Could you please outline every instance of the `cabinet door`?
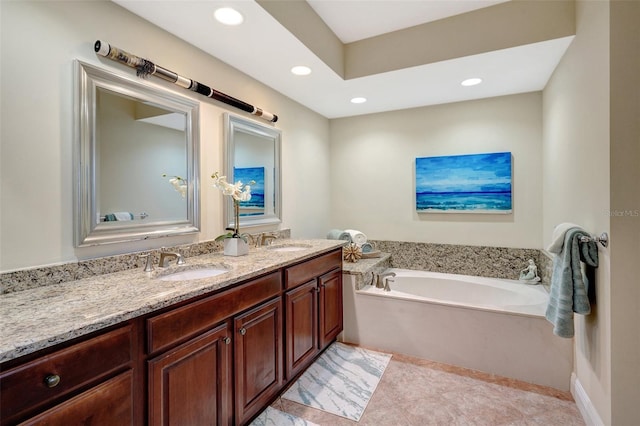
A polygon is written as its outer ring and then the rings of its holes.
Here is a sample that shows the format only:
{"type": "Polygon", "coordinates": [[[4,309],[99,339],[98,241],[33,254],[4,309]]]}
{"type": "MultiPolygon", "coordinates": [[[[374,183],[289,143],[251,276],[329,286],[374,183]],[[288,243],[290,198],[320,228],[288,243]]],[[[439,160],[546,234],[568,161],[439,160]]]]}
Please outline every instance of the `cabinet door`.
{"type": "Polygon", "coordinates": [[[288,292],[285,294],[286,314],[285,320],[286,328],[286,378],[290,379],[303,369],[310,364],[319,351],[318,344],[318,282],[314,279],[288,292]]]}
{"type": "Polygon", "coordinates": [[[227,425],[232,423],[231,394],[231,340],[228,326],[226,323],[181,345],[170,351],[148,362],[149,400],[149,425],[227,425]]]}
{"type": "Polygon", "coordinates": [[[323,349],[331,343],[343,329],[343,311],[342,274],[340,269],[336,269],[318,278],[320,293],[319,308],[320,312],[319,317],[320,349],[323,349]]]}
{"type": "Polygon", "coordinates": [[[282,367],[283,357],[281,306],[281,297],[261,305],[245,314],[238,316],[234,320],[234,326],[236,338],[235,345],[235,402],[236,424],[243,424],[268,404],[270,400],[281,388],[283,379],[282,367]]]}
{"type": "Polygon", "coordinates": [[[53,426],[58,425],[62,426],[83,425],[133,425],[133,374],[131,369],[92,388],[20,424],[21,425],[46,425],[53,426]]]}

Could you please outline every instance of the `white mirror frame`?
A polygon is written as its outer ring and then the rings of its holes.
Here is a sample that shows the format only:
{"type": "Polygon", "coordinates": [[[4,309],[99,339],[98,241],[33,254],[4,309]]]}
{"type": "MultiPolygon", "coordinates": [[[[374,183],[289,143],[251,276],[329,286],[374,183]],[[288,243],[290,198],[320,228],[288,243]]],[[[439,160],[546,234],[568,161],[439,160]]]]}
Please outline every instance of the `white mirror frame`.
{"type": "Polygon", "coordinates": [[[200,232],[199,193],[199,103],[159,85],[124,74],[102,68],[76,60],[74,70],[74,114],[75,120],[74,133],[74,240],[76,247],[92,246],[110,243],[116,243],[200,232]],[[96,166],[96,92],[99,87],[144,102],[149,102],[186,115],[186,147],[187,171],[186,176],[188,187],[186,196],[187,214],[186,220],[138,221],[111,222],[109,226],[100,226],[99,213],[97,209],[96,193],[98,182],[96,166]]]}
{"type": "MultiPolygon", "coordinates": [[[[277,129],[249,119],[225,113],[224,117],[226,161],[225,172],[228,182],[232,183],[236,181],[234,174],[234,168],[236,164],[236,149],[235,134],[242,132],[261,138],[273,143],[273,163],[274,167],[273,200],[273,211],[268,211],[264,214],[247,216],[240,216],[239,228],[278,224],[281,223],[281,204],[282,200],[281,191],[280,153],[281,147],[281,131],[277,129]]],[[[224,221],[225,227],[230,228],[234,226],[234,207],[230,197],[224,197],[224,221]]]]}

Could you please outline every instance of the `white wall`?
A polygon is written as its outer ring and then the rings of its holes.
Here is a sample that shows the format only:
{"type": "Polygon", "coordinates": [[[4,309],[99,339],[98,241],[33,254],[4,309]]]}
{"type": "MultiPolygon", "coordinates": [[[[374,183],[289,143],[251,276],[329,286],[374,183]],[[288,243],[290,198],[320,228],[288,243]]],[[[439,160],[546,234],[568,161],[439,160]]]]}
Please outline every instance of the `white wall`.
{"type": "MultiPolygon", "coordinates": [[[[545,247],[549,244],[553,229],[559,222],[577,223],[593,234],[610,231],[609,208],[610,169],[609,164],[609,2],[578,1],[576,5],[577,31],[576,36],[543,92],[543,121],[544,125],[543,158],[543,238],[545,247]]],[[[610,265],[609,250],[600,247],[596,283],[597,304],[588,316],[576,315],[575,354],[575,369],[577,377],[602,421],[609,425],[611,416],[611,339],[610,335],[611,297],[610,265]]]]}
{"type": "Polygon", "coordinates": [[[331,228],[358,228],[372,239],[522,248],[541,248],[542,194],[541,190],[542,116],[541,92],[532,93],[331,120],[332,207],[331,228]],[[511,151],[513,160],[513,214],[417,214],[415,208],[415,157],[482,153],[511,151]]]}
{"type": "Polygon", "coordinates": [[[282,130],[283,228],[291,228],[294,237],[323,237],[329,225],[329,127],[328,120],[124,10],[113,3],[105,1],[32,1],[2,2],[1,7],[1,48],[2,108],[1,115],[0,272],[169,245],[210,240],[223,232],[222,195],[209,184],[211,172],[223,170],[223,112],[247,116],[243,112],[166,83],[166,87],[201,101],[201,202],[202,232],[197,235],[91,248],[73,249],[72,169],[73,123],[72,109],[73,79],[73,60],[78,59],[134,75],[136,71],[107,59],[97,57],[93,50],[95,39],[101,39],[132,53],[150,59],[171,70],[278,114],[280,119],[275,125],[282,130]]]}

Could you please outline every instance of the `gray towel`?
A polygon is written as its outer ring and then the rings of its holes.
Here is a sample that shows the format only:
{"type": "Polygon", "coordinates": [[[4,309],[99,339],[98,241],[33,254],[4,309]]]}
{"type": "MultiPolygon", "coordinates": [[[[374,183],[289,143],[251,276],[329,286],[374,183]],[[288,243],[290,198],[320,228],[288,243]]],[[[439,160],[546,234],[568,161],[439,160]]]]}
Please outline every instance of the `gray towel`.
{"type": "Polygon", "coordinates": [[[554,325],[553,333],[561,337],[570,338],[574,336],[573,312],[584,315],[589,314],[591,309],[588,296],[588,288],[589,284],[581,269],[581,260],[589,267],[598,267],[598,249],[595,242],[580,243],[580,237],[589,235],[579,228],[572,228],[566,231],[562,250],[554,256],[549,304],[546,311],[546,319],[554,325]]]}

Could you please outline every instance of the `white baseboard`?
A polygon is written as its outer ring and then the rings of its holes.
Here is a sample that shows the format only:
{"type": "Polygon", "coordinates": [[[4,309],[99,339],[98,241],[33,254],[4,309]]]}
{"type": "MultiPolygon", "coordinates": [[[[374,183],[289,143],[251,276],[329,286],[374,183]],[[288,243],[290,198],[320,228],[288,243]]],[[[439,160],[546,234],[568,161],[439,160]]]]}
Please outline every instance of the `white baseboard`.
{"type": "Polygon", "coordinates": [[[591,402],[585,390],[576,376],[573,372],[571,378],[571,393],[573,396],[577,406],[587,426],[605,426],[597,411],[591,402]]]}

